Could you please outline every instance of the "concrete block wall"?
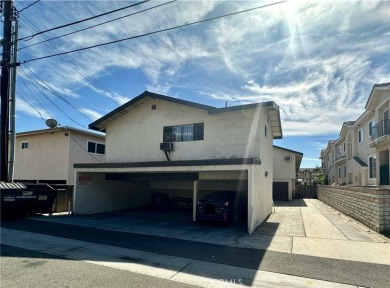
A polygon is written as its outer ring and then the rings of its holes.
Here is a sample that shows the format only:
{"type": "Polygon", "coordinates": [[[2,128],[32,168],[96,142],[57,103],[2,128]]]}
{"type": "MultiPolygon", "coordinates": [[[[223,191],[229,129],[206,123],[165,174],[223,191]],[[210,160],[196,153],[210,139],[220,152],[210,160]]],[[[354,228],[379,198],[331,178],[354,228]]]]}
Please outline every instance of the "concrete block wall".
{"type": "Polygon", "coordinates": [[[318,186],[318,199],[339,211],[355,219],[378,232],[390,232],[390,189],[385,189],[369,187],[351,187],[329,186],[318,186]]]}

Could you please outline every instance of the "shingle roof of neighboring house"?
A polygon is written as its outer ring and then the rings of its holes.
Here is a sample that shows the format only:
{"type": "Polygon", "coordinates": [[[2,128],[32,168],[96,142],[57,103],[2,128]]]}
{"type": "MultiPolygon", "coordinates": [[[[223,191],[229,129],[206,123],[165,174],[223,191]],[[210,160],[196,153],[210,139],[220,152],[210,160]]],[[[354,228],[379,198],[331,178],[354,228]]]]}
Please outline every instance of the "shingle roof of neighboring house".
{"type": "Polygon", "coordinates": [[[107,123],[119,117],[123,114],[125,114],[133,108],[137,107],[149,99],[157,99],[166,101],[191,107],[207,111],[209,114],[213,114],[254,109],[262,107],[267,107],[271,109],[270,114],[270,121],[272,128],[274,139],[282,139],[282,130],[279,110],[279,106],[273,101],[258,103],[242,105],[220,108],[179,99],[146,91],[97,120],[89,125],[90,130],[105,131],[107,123]]]}
{"type": "Polygon", "coordinates": [[[368,167],[368,165],[358,157],[353,157],[354,160],[362,167],[368,167]]]}

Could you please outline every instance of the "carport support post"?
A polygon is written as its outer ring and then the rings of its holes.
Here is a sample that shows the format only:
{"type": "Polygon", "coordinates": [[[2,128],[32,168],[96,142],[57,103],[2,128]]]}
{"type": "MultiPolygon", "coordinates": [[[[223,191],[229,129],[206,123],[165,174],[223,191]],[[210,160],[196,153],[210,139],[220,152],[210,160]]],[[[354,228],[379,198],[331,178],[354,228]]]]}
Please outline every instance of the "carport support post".
{"type": "Polygon", "coordinates": [[[197,204],[198,188],[198,181],[194,181],[193,184],[194,182],[193,189],[193,221],[196,222],[196,210],[197,204]]]}

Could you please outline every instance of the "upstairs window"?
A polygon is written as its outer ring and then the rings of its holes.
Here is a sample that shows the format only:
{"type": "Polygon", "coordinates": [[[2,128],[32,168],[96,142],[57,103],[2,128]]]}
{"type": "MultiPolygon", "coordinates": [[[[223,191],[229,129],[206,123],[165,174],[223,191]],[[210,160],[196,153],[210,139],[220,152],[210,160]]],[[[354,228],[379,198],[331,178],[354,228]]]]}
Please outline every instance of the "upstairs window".
{"type": "Polygon", "coordinates": [[[375,126],[375,124],[374,120],[373,120],[369,122],[369,136],[372,136],[373,134],[373,126],[375,126]]]}
{"type": "Polygon", "coordinates": [[[91,141],[88,141],[88,151],[89,153],[100,154],[105,154],[105,144],[95,142],[91,141]]]}
{"type": "Polygon", "coordinates": [[[22,141],[20,147],[21,150],[28,150],[29,144],[29,142],[27,141],[22,141]]]}
{"type": "Polygon", "coordinates": [[[369,178],[376,178],[376,156],[373,156],[369,158],[369,178]]]}
{"type": "Polygon", "coordinates": [[[363,128],[360,128],[358,132],[358,142],[361,143],[363,142],[363,128]]]}
{"type": "Polygon", "coordinates": [[[194,124],[181,125],[171,126],[165,126],[163,129],[163,142],[176,142],[193,141],[204,140],[204,123],[198,123],[194,124]]]}

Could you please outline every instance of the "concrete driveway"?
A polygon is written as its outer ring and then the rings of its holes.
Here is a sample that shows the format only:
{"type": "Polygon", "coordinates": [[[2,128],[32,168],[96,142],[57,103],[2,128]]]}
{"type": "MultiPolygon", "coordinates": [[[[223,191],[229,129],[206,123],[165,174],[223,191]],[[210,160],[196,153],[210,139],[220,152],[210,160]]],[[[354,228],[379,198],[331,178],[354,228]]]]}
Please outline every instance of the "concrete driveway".
{"type": "Polygon", "coordinates": [[[234,226],[206,225],[192,222],[192,215],[190,211],[181,210],[169,211],[158,211],[150,209],[134,210],[107,214],[75,216],[63,215],[56,215],[48,217],[34,217],[35,220],[60,222],[61,223],[91,227],[114,231],[127,232],[188,240],[238,247],[261,249],[296,254],[390,265],[390,240],[384,236],[377,233],[336,211],[320,201],[315,199],[305,199],[288,202],[276,202],[274,211],[265,222],[260,225],[252,235],[247,235],[246,224],[234,226]]]}

